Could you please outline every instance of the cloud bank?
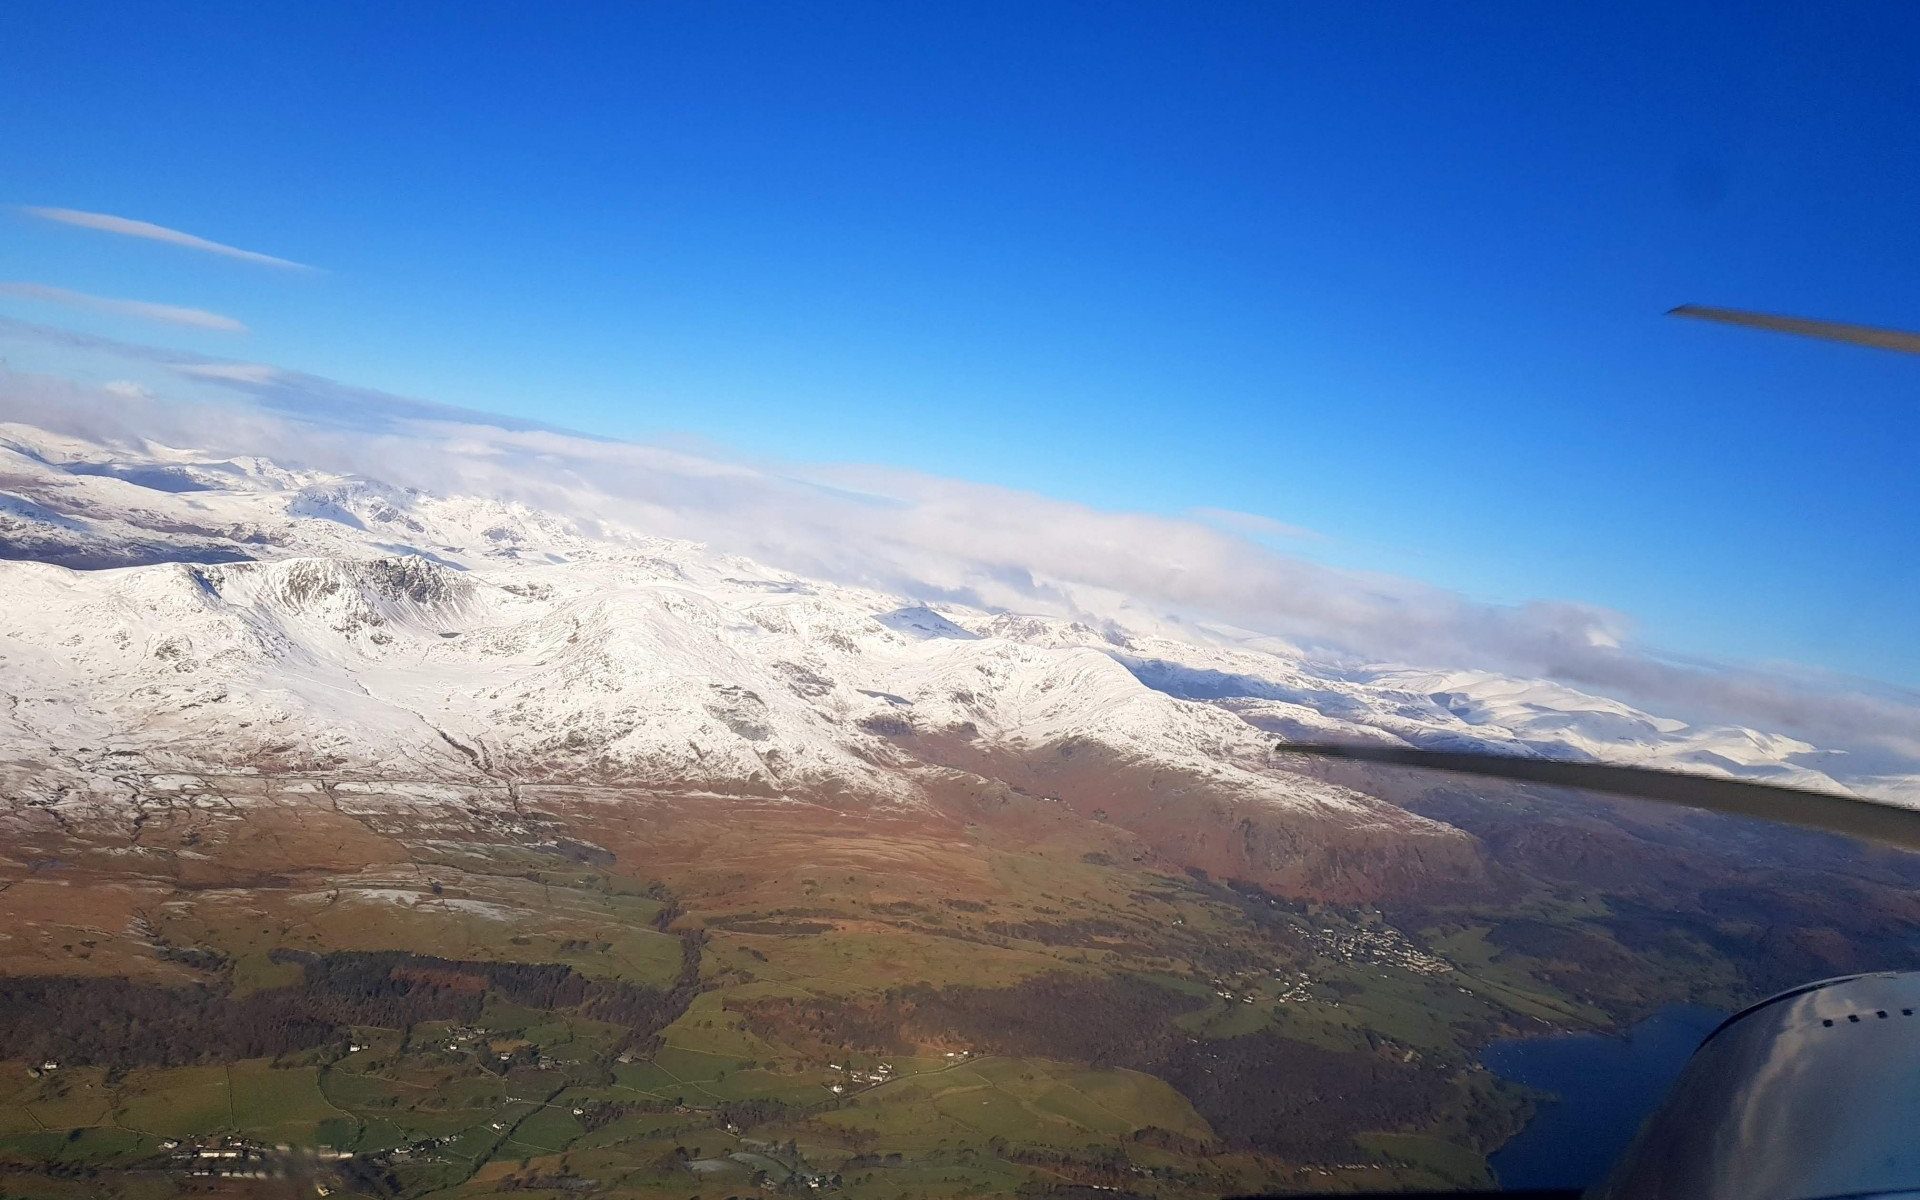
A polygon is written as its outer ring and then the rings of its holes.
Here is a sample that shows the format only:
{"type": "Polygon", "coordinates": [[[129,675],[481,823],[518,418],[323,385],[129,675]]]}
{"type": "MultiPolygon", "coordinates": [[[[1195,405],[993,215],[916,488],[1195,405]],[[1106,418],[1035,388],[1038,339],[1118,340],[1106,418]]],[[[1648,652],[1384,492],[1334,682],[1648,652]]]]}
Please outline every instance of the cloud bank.
{"type": "Polygon", "coordinates": [[[515,499],[592,525],[601,521],[703,542],[801,573],[920,597],[1161,628],[1207,622],[1286,641],[1350,663],[1482,669],[1551,679],[1634,702],[1660,714],[1792,733],[1852,754],[1855,770],[1913,771],[1920,756],[1920,696],[1888,685],[1796,672],[1682,661],[1635,643],[1631,620],[1607,608],[1553,599],[1498,606],[1408,578],[1339,570],[1282,553],[1254,538],[1275,534],[1264,522],[1105,510],[1033,493],[881,467],[750,462],[600,438],[341,384],[312,375],[135,346],[0,321],[0,336],[100,355],[148,372],[141,388],[98,389],[39,377],[0,377],[0,417],[105,440],[150,439],[224,455],[249,454],[436,491],[515,499]]]}
{"type": "Polygon", "coordinates": [[[186,327],[242,334],[249,332],[248,327],[235,318],[196,308],[98,296],[40,283],[21,281],[0,282],[0,295],[58,304],[118,316],[123,316],[186,327]]]}
{"type": "Polygon", "coordinates": [[[149,222],[106,214],[57,207],[21,206],[21,212],[41,219],[114,234],[161,242],[266,266],[310,272],[315,268],[294,261],[236,247],[149,222]]]}

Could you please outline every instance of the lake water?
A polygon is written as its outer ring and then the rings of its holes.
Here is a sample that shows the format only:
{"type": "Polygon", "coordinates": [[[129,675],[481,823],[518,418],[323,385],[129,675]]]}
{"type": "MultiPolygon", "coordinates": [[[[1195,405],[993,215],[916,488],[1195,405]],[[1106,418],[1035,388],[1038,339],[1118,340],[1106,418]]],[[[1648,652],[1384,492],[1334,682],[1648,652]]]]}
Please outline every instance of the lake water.
{"type": "Polygon", "coordinates": [[[1599,1180],[1631,1139],[1700,1042],[1728,1014],[1694,1005],[1675,1005],[1660,1010],[1620,1036],[1577,1034],[1498,1041],[1483,1051],[1482,1062],[1500,1077],[1556,1094],[1559,1100],[1544,1103],[1519,1135],[1491,1156],[1490,1162],[1504,1188],[1583,1188],[1599,1180]]]}

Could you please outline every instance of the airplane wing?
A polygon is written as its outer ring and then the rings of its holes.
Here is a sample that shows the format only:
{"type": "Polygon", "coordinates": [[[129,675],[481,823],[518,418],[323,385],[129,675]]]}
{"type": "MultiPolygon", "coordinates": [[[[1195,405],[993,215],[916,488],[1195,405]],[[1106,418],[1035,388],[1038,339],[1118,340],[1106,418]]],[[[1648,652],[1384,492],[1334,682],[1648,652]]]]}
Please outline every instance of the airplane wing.
{"type": "Polygon", "coordinates": [[[1374,746],[1282,743],[1275,748],[1284,752],[1489,777],[1557,787],[1576,788],[1785,823],[1920,851],[1920,811],[1876,800],[1746,780],[1638,767],[1526,758],[1496,754],[1429,751],[1374,746]]]}
{"type": "Polygon", "coordinates": [[[1899,352],[1920,354],[1920,334],[1861,325],[1753,312],[1684,303],[1666,314],[1816,338],[1899,352]]]}

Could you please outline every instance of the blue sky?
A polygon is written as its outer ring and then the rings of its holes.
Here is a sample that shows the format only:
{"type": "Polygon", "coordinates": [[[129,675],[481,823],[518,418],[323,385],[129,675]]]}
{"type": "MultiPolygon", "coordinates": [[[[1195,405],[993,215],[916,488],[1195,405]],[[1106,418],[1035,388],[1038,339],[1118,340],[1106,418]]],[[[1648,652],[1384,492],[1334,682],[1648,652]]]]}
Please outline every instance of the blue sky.
{"type": "Polygon", "coordinates": [[[227,315],[249,327],[242,335],[0,294],[0,314],[314,373],[619,437],[691,437],[760,457],[895,464],[1107,506],[1176,514],[1202,505],[1261,514],[1326,535],[1281,546],[1331,564],[1407,574],[1493,601],[1564,597],[1630,612],[1650,645],[1752,661],[1788,660],[1905,683],[1918,683],[1920,361],[1661,318],[1688,300],[1920,329],[1920,9],[1904,5],[1483,5],[1099,4],[195,6],[56,4],[17,7],[0,42],[0,203],[65,207],[143,220],[321,268],[299,272],[12,214],[0,216],[0,278],[227,315]]]}

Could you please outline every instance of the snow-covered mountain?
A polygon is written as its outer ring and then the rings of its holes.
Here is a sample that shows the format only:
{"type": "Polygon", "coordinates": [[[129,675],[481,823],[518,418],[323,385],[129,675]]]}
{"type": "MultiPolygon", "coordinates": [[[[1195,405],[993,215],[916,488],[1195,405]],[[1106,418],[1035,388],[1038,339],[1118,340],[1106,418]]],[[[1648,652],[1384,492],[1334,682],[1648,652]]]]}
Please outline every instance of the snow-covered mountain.
{"type": "Polygon", "coordinates": [[[1814,746],[1752,729],[1695,727],[1540,680],[1325,663],[1288,645],[1229,629],[1092,623],[937,603],[801,577],[691,544],[476,496],[435,496],[370,480],[153,445],[108,445],[0,424],[0,758],[16,770],[98,780],[155,771],[280,770],[442,781],[613,781],[916,805],[955,760],[928,747],[966,744],[975,759],[1092,744],[1122,762],[1176,772],[1253,801],[1371,819],[1365,798],[1284,771],[1272,748],[1280,738],[1360,738],[1432,747],[1475,747],[1678,766],[1837,788],[1843,783],[1806,765],[1814,746]]]}

